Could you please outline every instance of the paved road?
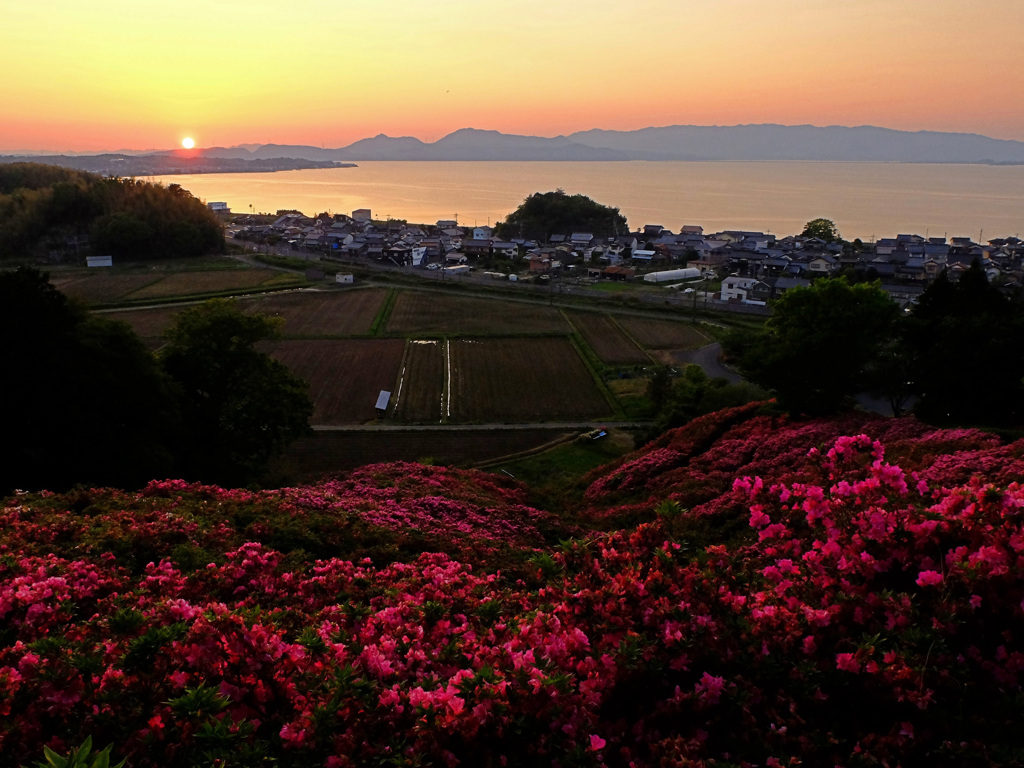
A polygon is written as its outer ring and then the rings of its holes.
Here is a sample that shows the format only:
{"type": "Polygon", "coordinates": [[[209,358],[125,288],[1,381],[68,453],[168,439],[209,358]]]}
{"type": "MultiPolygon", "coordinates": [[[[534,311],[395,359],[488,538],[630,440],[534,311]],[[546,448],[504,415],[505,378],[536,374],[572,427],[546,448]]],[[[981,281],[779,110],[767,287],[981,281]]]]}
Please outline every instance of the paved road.
{"type": "Polygon", "coordinates": [[[716,342],[704,346],[694,351],[675,352],[672,357],[681,363],[698,364],[710,378],[724,378],[731,384],[736,384],[744,381],[742,376],[722,364],[720,358],[722,351],[720,343],[716,342]]]}

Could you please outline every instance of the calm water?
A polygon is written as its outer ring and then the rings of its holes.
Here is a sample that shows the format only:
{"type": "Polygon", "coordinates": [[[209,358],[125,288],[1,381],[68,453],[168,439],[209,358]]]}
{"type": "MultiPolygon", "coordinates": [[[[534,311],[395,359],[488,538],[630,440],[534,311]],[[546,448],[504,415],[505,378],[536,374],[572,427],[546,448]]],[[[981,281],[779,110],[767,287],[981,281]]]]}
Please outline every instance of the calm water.
{"type": "Polygon", "coordinates": [[[375,218],[393,217],[423,224],[457,217],[461,225],[493,224],[515,209],[528,194],[561,188],[569,193],[583,193],[601,203],[620,208],[632,228],[655,223],[676,231],[684,224],[701,224],[707,232],[733,228],[768,231],[780,235],[799,233],[807,220],[821,216],[835,221],[843,237],[878,238],[904,233],[992,238],[1024,233],[1024,166],[1002,166],[874,163],[824,163],[544,162],[364,162],[359,167],[256,174],[213,174],[155,177],[164,184],[178,183],[205,201],[226,201],[234,212],[298,209],[309,215],[324,211],[347,213],[359,208],[370,208],[375,218]]]}

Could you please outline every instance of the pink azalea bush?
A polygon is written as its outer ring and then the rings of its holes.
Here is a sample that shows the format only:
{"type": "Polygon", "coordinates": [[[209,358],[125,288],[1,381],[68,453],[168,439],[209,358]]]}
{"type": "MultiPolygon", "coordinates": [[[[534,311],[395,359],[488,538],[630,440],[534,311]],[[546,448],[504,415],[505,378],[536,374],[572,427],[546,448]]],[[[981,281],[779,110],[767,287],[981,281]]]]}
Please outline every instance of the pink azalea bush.
{"type": "Polygon", "coordinates": [[[1021,765],[1024,667],[1024,489],[1012,475],[1021,449],[975,431],[937,432],[911,420],[845,419],[794,424],[747,407],[703,417],[593,478],[580,518],[604,529],[570,527],[525,504],[524,489],[491,475],[405,464],[375,465],[323,485],[258,493],[170,482],[154,483],[138,495],[102,490],[9,498],[0,516],[0,755],[14,766],[91,737],[137,767],[267,763],[288,766],[436,765],[660,766],[907,765],[1021,765]]]}

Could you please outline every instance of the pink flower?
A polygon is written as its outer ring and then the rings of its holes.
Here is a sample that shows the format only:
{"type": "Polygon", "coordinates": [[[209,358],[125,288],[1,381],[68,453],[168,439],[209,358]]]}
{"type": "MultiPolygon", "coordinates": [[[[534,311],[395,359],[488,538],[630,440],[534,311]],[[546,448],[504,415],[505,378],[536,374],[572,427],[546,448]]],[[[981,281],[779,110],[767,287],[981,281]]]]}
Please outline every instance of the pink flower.
{"type": "Polygon", "coordinates": [[[854,673],[860,673],[860,664],[856,659],[854,654],[850,653],[840,653],[836,655],[837,669],[854,673]]]}
{"type": "Polygon", "coordinates": [[[924,570],[926,571],[921,571],[916,581],[917,584],[922,587],[940,584],[943,580],[941,573],[930,570],[924,570]]]}
{"type": "Polygon", "coordinates": [[[598,735],[594,734],[590,734],[590,749],[593,751],[598,751],[606,746],[606,741],[598,735]]]}

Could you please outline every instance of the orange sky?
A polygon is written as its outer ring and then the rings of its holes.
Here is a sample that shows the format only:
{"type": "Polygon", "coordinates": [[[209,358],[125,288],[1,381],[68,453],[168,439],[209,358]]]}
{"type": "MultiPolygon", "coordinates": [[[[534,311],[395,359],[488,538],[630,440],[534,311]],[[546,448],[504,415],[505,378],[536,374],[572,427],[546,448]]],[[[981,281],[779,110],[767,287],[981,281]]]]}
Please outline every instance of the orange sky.
{"type": "Polygon", "coordinates": [[[962,131],[1024,141],[1024,22],[1019,0],[598,0],[379,0],[371,4],[342,0],[241,0],[154,2],[56,0],[32,4],[5,0],[0,35],[0,150],[76,150],[172,148],[189,135],[201,146],[275,142],[338,146],[382,132],[433,141],[461,127],[550,136],[590,128],[633,129],[654,125],[755,123],[873,125],[909,130],[962,131]]]}

